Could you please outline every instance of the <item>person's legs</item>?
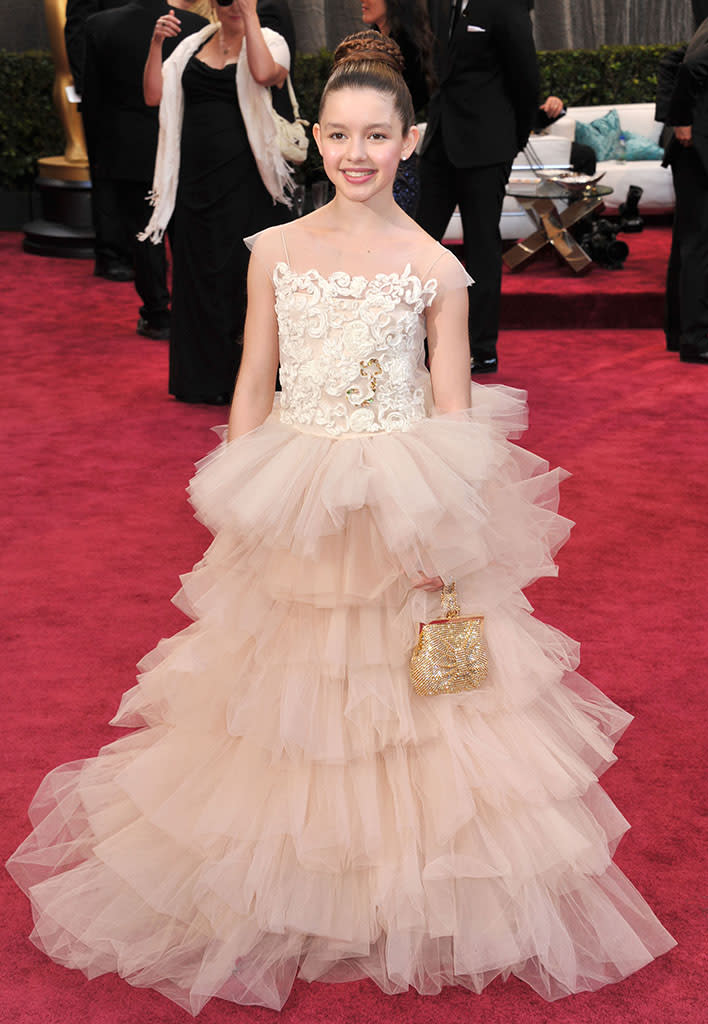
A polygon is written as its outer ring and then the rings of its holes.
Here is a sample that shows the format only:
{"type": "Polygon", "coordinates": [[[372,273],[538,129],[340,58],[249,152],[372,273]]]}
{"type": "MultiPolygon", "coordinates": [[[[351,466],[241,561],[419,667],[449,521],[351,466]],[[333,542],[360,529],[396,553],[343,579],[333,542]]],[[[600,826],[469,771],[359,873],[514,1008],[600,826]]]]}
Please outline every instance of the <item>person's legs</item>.
{"type": "MultiPolygon", "coordinates": [[[[672,164],[676,195],[674,238],[679,248],[678,262],[678,302],[680,314],[680,334],[679,345],[681,360],[708,363],[708,175],[698,154],[693,148],[681,149],[675,154],[672,164]]],[[[669,304],[669,281],[667,281],[667,309],[669,304]]],[[[671,284],[675,297],[676,285],[672,279],[671,284]]]]}
{"type": "Polygon", "coordinates": [[[167,286],[167,263],[164,241],[157,245],[149,241],[141,242],[137,239],[138,232],[143,230],[149,219],[152,211],[146,197],[149,187],[146,182],[122,181],[118,183],[119,204],[132,245],[135,270],[135,287],[142,301],[139,312],[138,333],[148,337],[168,338],[170,325],[169,294],[167,286]]]}
{"type": "Polygon", "coordinates": [[[102,178],[93,172],[92,178],[91,199],[94,234],[95,266],[94,273],[98,276],[117,281],[133,280],[134,274],[132,252],[120,212],[115,181],[102,178]]]}
{"type": "Polygon", "coordinates": [[[683,213],[680,191],[672,168],[676,198],[673,223],[671,248],[667,270],[664,315],[664,328],[667,350],[678,352],[680,347],[681,322],[680,313],[681,248],[680,242],[681,228],[683,213]]]}
{"type": "Polygon", "coordinates": [[[416,220],[425,231],[438,241],[442,239],[458,200],[455,191],[455,169],[449,162],[445,154],[441,136],[439,131],[419,160],[419,197],[416,220]]]}
{"type": "Polygon", "coordinates": [[[502,265],[502,243],[499,225],[506,186],[511,168],[511,164],[499,164],[486,167],[458,169],[456,191],[458,195],[464,238],[464,257],[466,268],[476,283],[469,289],[469,329],[470,349],[477,373],[496,370],[502,265]]]}

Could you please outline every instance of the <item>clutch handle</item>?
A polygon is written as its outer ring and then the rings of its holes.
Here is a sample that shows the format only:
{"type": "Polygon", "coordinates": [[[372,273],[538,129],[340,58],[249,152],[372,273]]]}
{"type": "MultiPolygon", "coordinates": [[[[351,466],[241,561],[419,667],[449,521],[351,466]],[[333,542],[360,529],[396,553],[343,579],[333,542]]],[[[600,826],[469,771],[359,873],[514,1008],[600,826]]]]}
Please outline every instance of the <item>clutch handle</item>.
{"type": "Polygon", "coordinates": [[[456,589],[456,583],[453,581],[443,585],[440,596],[443,616],[447,619],[452,619],[460,616],[460,607],[456,589]]]}

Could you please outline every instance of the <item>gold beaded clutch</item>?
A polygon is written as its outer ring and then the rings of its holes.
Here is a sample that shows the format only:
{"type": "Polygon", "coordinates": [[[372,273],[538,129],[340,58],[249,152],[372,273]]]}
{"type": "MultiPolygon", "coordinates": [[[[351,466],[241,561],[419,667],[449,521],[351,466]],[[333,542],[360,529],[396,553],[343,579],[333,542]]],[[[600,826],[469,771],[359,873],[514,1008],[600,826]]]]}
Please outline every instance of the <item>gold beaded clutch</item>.
{"type": "Polygon", "coordinates": [[[480,687],[487,677],[487,651],[483,636],[483,616],[461,616],[456,590],[456,586],[453,582],[444,586],[441,593],[442,610],[445,618],[421,625],[418,641],[413,651],[410,662],[410,674],[414,690],[420,695],[433,695],[465,692],[480,687]]]}

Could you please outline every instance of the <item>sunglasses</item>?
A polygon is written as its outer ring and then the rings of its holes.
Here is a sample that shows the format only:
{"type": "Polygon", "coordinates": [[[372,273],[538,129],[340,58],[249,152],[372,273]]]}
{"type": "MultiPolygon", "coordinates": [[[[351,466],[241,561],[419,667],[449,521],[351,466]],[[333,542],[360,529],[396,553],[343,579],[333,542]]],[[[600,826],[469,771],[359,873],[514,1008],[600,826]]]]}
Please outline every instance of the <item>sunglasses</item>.
{"type": "Polygon", "coordinates": [[[218,6],[223,7],[230,6],[233,2],[233,0],[217,0],[217,2],[218,6]]]}

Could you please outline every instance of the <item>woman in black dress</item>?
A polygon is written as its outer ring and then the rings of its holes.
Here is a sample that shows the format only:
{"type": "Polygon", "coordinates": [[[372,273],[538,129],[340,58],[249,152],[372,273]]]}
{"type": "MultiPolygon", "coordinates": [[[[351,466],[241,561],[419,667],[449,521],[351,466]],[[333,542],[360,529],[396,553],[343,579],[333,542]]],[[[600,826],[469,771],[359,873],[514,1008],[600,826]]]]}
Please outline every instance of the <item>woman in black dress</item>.
{"type": "MultiPolygon", "coordinates": [[[[424,0],[362,0],[362,19],[364,23],[376,28],[383,34],[391,37],[399,46],[405,62],[403,76],[411,95],[416,113],[426,106],[434,84],[433,55],[434,37],[431,30],[424,0]]],[[[401,163],[394,186],[394,198],[408,215],[414,216],[417,207],[419,187],[418,180],[417,155],[413,154],[407,161],[401,163]]]]}
{"type": "Polygon", "coordinates": [[[173,204],[173,291],[170,347],[169,390],[179,401],[218,404],[230,402],[240,357],[240,343],[245,319],[248,252],[242,239],[272,224],[287,220],[288,173],[272,152],[269,86],[284,84],[290,62],[286,43],[277,33],[261,29],[254,0],[238,0],[218,4],[211,2],[218,21],[189,40],[184,40],[163,67],[161,60],[162,39],[175,34],[176,19],[169,13],[158,18],[145,71],[145,99],[149,103],[161,102],[161,137],[155,176],[155,202],[163,207],[146,228],[147,238],[163,231],[166,212],[173,204]]]}

